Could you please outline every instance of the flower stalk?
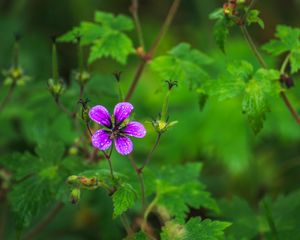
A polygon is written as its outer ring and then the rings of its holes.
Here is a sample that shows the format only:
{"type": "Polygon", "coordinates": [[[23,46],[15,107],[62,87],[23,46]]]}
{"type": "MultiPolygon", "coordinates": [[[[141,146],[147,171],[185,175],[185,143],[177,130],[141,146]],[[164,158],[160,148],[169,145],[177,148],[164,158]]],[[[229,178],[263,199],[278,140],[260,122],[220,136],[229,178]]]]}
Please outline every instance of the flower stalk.
{"type": "Polygon", "coordinates": [[[129,101],[131,98],[134,92],[143,72],[145,67],[146,63],[151,60],[151,59],[154,55],[162,39],[168,30],[171,24],[180,4],[181,0],[174,0],[170,8],[166,18],[159,32],[150,49],[147,53],[145,53],[143,58],[141,60],[137,68],[132,82],[125,98],[125,101],[129,101]]]}

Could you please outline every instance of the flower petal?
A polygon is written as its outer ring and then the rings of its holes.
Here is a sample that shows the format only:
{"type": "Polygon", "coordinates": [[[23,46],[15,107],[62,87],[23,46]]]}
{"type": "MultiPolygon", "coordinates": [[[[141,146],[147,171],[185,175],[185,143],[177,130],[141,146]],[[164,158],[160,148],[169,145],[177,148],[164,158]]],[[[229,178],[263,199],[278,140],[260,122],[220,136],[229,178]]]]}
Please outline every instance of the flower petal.
{"type": "Polygon", "coordinates": [[[98,106],[94,106],[89,112],[89,117],[94,121],[97,123],[102,125],[106,127],[111,127],[111,118],[109,113],[107,109],[104,107],[100,105],[96,105],[98,106]]]}
{"type": "Polygon", "coordinates": [[[92,143],[95,148],[99,148],[100,150],[104,150],[108,149],[111,145],[112,144],[112,140],[110,138],[110,134],[106,131],[102,129],[95,132],[92,137],[92,143]]]}
{"type": "Polygon", "coordinates": [[[114,114],[117,125],[118,124],[122,122],[129,117],[134,108],[132,104],[127,102],[121,102],[116,105],[114,109],[114,114]]]}
{"type": "Polygon", "coordinates": [[[142,138],[146,135],[146,131],[145,127],[140,123],[135,121],[131,121],[133,122],[129,122],[122,130],[122,134],[123,132],[124,134],[138,138],[142,138]]]}
{"type": "Polygon", "coordinates": [[[121,154],[122,155],[126,155],[130,154],[133,149],[133,144],[131,140],[127,137],[122,136],[118,136],[115,140],[115,145],[117,152],[121,154]]]}

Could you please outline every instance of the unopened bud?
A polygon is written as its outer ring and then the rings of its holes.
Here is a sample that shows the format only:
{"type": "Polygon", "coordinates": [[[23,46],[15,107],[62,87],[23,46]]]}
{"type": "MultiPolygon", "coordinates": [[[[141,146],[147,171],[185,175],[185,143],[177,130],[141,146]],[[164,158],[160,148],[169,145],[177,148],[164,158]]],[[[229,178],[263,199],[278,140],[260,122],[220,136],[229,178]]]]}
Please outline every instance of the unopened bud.
{"type": "Polygon", "coordinates": [[[79,202],[80,198],[80,190],[79,188],[75,188],[71,190],[70,198],[70,202],[73,204],[77,204],[79,202]]]}
{"type": "Polygon", "coordinates": [[[73,175],[72,175],[68,177],[67,182],[69,184],[74,184],[79,182],[78,177],[79,176],[73,175]]]}

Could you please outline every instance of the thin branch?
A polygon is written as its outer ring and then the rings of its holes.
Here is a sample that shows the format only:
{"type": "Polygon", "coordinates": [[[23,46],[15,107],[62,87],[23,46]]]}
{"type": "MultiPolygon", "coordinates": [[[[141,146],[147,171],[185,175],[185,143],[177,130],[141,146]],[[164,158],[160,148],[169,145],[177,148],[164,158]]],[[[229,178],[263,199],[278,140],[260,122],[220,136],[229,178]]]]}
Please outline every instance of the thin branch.
{"type": "Polygon", "coordinates": [[[149,53],[146,53],[144,58],[143,58],[138,66],[132,82],[125,98],[125,101],[129,101],[139,81],[145,67],[145,65],[153,56],[154,55],[157,48],[163,37],[169,28],[172,21],[178,9],[181,0],[174,0],[172,4],[165,20],[161,28],[161,29],[153,43],[152,46],[148,52],[149,53]]]}
{"type": "Polygon", "coordinates": [[[259,62],[263,68],[267,68],[267,64],[265,62],[263,58],[259,52],[256,46],[249,33],[247,29],[243,24],[241,27],[241,30],[245,38],[249,45],[256,57],[259,62]]]}
{"type": "Polygon", "coordinates": [[[15,84],[13,84],[15,83],[11,84],[9,89],[6,95],[0,104],[0,111],[2,111],[8,103],[10,100],[13,94],[13,92],[15,88],[15,84]]]}
{"type": "MultiPolygon", "coordinates": [[[[250,35],[246,27],[243,25],[241,28],[243,34],[248,43],[257,59],[263,68],[267,68],[267,65],[264,60],[257,48],[250,35]]],[[[300,117],[295,109],[289,100],[284,91],[280,92],[280,95],[286,106],[295,120],[297,124],[299,124],[300,126],[300,117]]]]}
{"type": "Polygon", "coordinates": [[[113,150],[113,146],[112,144],[110,151],[108,155],[105,151],[102,151],[109,164],[110,172],[112,179],[115,179],[113,172],[113,169],[111,159],[111,155],[113,150]]]}
{"type": "Polygon", "coordinates": [[[64,204],[63,203],[59,203],[40,221],[39,222],[31,231],[27,233],[23,239],[24,240],[30,240],[35,238],[39,233],[43,231],[46,226],[51,222],[62,209],[64,206],[64,204]]]}
{"type": "Polygon", "coordinates": [[[132,0],[132,3],[130,7],[130,11],[132,14],[136,28],[137,33],[140,46],[144,49],[144,41],[142,29],[139,18],[138,11],[139,6],[138,4],[138,0],[132,0]]]}
{"type": "Polygon", "coordinates": [[[161,137],[161,133],[158,133],[155,143],[149,153],[143,165],[141,166],[143,167],[138,168],[140,169],[138,170],[142,172],[144,168],[144,167],[148,165],[153,155],[153,154],[157,147],[160,141],[161,137]]]}
{"type": "Polygon", "coordinates": [[[144,181],[142,173],[136,164],[134,160],[130,154],[128,157],[130,161],[130,162],[134,169],[136,173],[137,174],[141,189],[141,194],[142,204],[143,212],[144,210],[146,205],[145,196],[145,190],[144,181]]]}

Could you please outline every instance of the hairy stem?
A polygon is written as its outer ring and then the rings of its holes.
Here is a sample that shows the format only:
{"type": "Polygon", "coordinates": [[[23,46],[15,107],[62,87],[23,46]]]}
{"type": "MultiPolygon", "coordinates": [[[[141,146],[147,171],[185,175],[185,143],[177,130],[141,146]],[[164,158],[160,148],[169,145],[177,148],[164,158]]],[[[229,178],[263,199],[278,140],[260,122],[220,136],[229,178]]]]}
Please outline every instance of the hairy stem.
{"type": "Polygon", "coordinates": [[[123,215],[121,215],[120,218],[122,224],[125,229],[128,236],[132,234],[133,231],[132,230],[130,227],[130,226],[125,216],[123,215]]]}
{"type": "Polygon", "coordinates": [[[133,94],[142,74],[146,64],[153,56],[154,55],[157,48],[163,37],[169,28],[172,21],[178,9],[181,0],[174,0],[172,4],[165,20],[161,28],[161,29],[153,43],[149,51],[144,55],[148,56],[143,58],[138,66],[132,82],[125,98],[125,101],[129,101],[133,94]]]}
{"type": "Polygon", "coordinates": [[[161,133],[158,133],[155,143],[149,153],[145,161],[142,166],[143,167],[138,168],[140,169],[138,170],[142,172],[144,168],[144,167],[148,165],[153,155],[153,154],[157,147],[160,141],[161,137],[161,133]]]}
{"type": "Polygon", "coordinates": [[[115,177],[114,176],[113,169],[111,160],[111,156],[113,149],[113,144],[110,149],[110,151],[108,155],[105,151],[102,151],[104,155],[108,162],[110,170],[111,177],[114,181],[115,177]]]}
{"type": "Polygon", "coordinates": [[[40,221],[39,222],[35,227],[24,236],[23,240],[30,240],[35,238],[39,233],[43,231],[46,226],[51,222],[62,209],[64,206],[64,204],[62,203],[58,203],[54,208],[50,210],[44,218],[40,221]]]}
{"type": "Polygon", "coordinates": [[[145,199],[145,192],[144,181],[142,173],[137,166],[134,160],[130,154],[128,157],[130,161],[130,162],[134,169],[136,173],[140,184],[141,192],[142,206],[144,212],[146,202],[145,199]]]}
{"type": "Polygon", "coordinates": [[[290,59],[290,54],[288,54],[285,58],[280,69],[280,73],[283,74],[284,74],[290,59]]]}
{"type": "Polygon", "coordinates": [[[9,102],[13,94],[15,87],[15,83],[12,83],[10,86],[10,87],[6,95],[0,104],[0,111],[2,111],[9,102]]]}
{"type": "Polygon", "coordinates": [[[149,204],[144,213],[142,227],[141,227],[144,232],[145,229],[145,225],[146,227],[147,223],[148,216],[154,207],[157,202],[159,198],[159,194],[157,193],[155,197],[150,204],[149,204]]]}
{"type": "Polygon", "coordinates": [[[255,55],[257,59],[263,68],[267,68],[267,65],[264,60],[257,48],[249,33],[247,29],[243,24],[241,27],[241,30],[250,47],[255,55]]]}
{"type": "MultiPolygon", "coordinates": [[[[257,48],[248,31],[246,27],[243,25],[241,28],[243,34],[248,43],[257,59],[263,68],[267,68],[267,65],[261,55],[257,48]]],[[[286,94],[283,91],[279,93],[281,97],[286,106],[293,117],[295,119],[296,123],[300,125],[300,117],[295,109],[289,100],[286,94]]]]}
{"type": "Polygon", "coordinates": [[[55,102],[60,109],[72,119],[74,119],[75,115],[73,112],[72,112],[66,107],[65,106],[61,101],[59,98],[55,100],[55,102]]]}
{"type": "Polygon", "coordinates": [[[130,11],[132,14],[136,28],[138,38],[139,42],[139,44],[144,50],[144,41],[142,29],[139,18],[138,11],[139,6],[138,4],[138,0],[132,0],[132,3],[130,7],[130,11]]]}

